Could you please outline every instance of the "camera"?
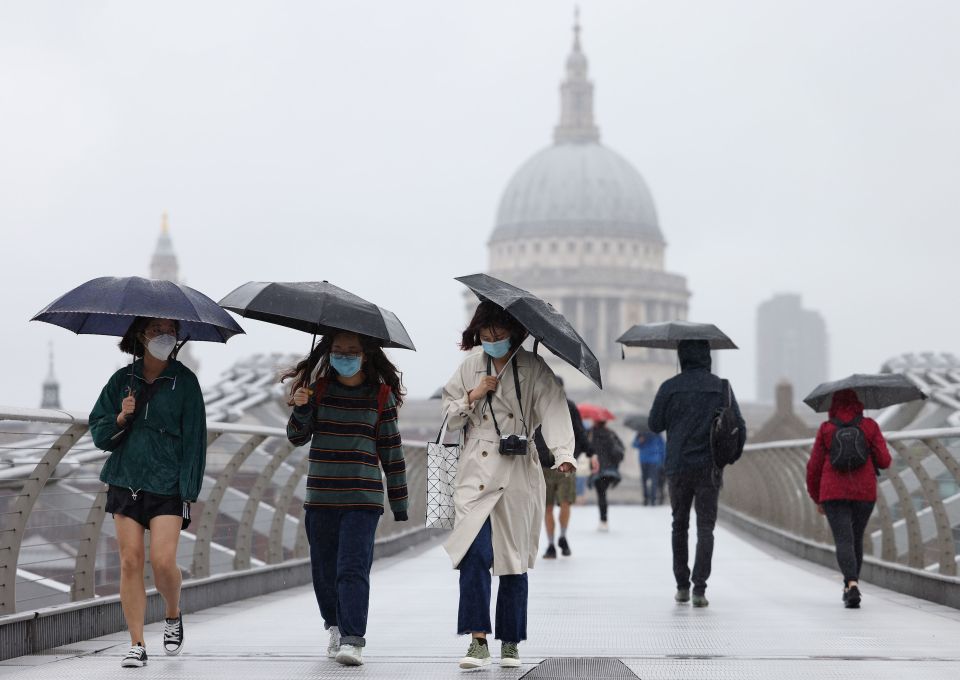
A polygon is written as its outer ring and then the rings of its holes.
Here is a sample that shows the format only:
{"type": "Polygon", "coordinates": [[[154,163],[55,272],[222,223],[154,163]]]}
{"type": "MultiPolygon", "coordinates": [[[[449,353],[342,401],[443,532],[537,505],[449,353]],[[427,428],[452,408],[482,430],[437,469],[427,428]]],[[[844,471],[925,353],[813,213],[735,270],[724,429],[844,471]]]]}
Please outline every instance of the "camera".
{"type": "Polygon", "coordinates": [[[500,440],[499,453],[503,455],[509,455],[514,456],[527,454],[527,447],[528,441],[526,436],[513,434],[508,436],[502,436],[500,440]]]}

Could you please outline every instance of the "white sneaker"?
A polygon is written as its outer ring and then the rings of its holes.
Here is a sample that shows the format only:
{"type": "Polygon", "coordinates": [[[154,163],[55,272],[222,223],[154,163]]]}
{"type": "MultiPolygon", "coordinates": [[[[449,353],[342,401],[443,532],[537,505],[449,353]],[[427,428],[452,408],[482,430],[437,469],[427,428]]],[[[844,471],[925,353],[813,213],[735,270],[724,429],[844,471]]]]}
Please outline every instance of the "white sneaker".
{"type": "Polygon", "coordinates": [[[136,668],[146,666],[148,661],[147,653],[143,645],[138,643],[131,646],[131,648],[121,661],[121,666],[125,668],[136,668]]]}
{"type": "Polygon", "coordinates": [[[605,521],[601,521],[598,527],[598,531],[601,532],[605,533],[609,532],[609,526],[607,522],[605,521]]]}
{"type": "Polygon", "coordinates": [[[340,649],[340,633],[337,626],[333,626],[328,629],[329,633],[329,640],[327,652],[328,658],[336,658],[337,655],[340,649]]]}
{"type": "Polygon", "coordinates": [[[363,665],[362,654],[363,647],[346,644],[342,644],[338,652],[335,657],[336,662],[348,666],[358,666],[363,665]]]}

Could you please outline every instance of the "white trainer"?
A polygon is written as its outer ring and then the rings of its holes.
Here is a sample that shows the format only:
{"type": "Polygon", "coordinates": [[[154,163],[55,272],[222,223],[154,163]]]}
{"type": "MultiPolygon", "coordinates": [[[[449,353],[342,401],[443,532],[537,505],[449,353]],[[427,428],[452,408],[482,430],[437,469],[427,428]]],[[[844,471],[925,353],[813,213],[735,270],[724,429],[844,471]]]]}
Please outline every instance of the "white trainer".
{"type": "Polygon", "coordinates": [[[598,527],[598,531],[604,533],[608,533],[609,531],[609,526],[607,522],[605,521],[601,521],[598,527]]]}
{"type": "Polygon", "coordinates": [[[337,626],[333,626],[328,629],[329,633],[329,640],[327,652],[328,658],[336,658],[337,655],[340,649],[340,633],[337,626]]]}
{"type": "Polygon", "coordinates": [[[335,657],[336,662],[348,666],[358,666],[363,665],[362,652],[363,648],[358,646],[347,644],[342,644],[338,652],[335,657]]]}

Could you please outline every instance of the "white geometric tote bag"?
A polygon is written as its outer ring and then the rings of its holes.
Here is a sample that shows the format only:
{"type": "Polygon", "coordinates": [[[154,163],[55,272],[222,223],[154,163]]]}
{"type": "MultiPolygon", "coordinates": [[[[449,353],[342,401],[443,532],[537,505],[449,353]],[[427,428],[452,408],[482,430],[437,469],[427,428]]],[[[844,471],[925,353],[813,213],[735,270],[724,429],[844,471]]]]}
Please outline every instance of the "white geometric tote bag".
{"type": "Polygon", "coordinates": [[[427,475],[426,528],[432,528],[452,530],[454,526],[455,512],[453,497],[459,459],[463,441],[463,433],[461,429],[457,444],[444,444],[447,419],[445,418],[435,442],[427,442],[427,475]]]}

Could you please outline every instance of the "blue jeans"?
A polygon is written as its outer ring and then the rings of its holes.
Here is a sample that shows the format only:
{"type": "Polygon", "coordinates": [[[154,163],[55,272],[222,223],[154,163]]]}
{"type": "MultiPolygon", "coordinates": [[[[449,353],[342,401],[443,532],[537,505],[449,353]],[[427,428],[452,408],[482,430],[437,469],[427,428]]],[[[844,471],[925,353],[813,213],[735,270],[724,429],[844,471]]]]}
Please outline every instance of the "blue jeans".
{"type": "MultiPolygon", "coordinates": [[[[488,518],[458,566],[460,591],[458,622],[458,634],[463,635],[471,633],[491,633],[490,609],[493,555],[491,520],[488,518]]],[[[526,639],[528,588],[527,574],[500,576],[496,612],[496,640],[518,643],[526,639]]]]}
{"type": "Polygon", "coordinates": [[[662,470],[662,466],[658,463],[641,463],[642,481],[644,497],[644,505],[657,505],[661,499],[659,496],[660,489],[660,477],[662,470]]]}
{"type": "Polygon", "coordinates": [[[309,543],[313,585],[325,628],[337,626],[341,634],[341,643],[363,647],[369,607],[369,577],[372,564],[375,533],[381,513],[374,510],[358,510],[342,508],[306,508],[304,520],[309,543]]]}

